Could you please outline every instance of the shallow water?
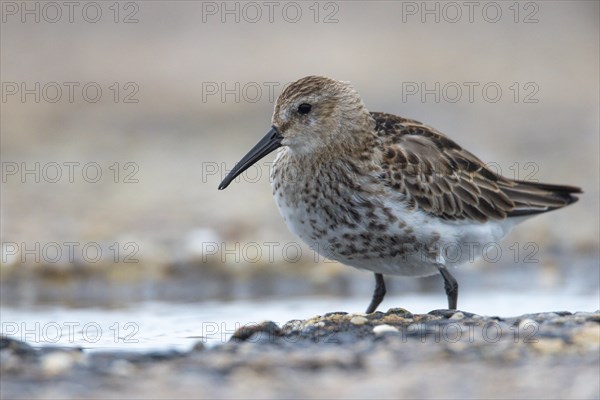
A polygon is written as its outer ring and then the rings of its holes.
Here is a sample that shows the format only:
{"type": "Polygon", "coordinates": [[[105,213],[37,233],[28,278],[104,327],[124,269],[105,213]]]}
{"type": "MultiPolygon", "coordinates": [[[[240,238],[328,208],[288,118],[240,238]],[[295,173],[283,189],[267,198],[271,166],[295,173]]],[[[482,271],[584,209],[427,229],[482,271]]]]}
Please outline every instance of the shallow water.
{"type": "MultiPolygon", "coordinates": [[[[25,341],[34,346],[50,345],[70,347],[81,347],[89,351],[106,350],[132,351],[153,350],[188,350],[200,340],[209,346],[226,342],[237,328],[269,319],[281,325],[292,319],[304,319],[334,311],[363,312],[369,298],[312,297],[308,298],[290,298],[255,301],[176,303],[147,302],[120,309],[104,309],[96,308],[72,309],[61,307],[47,307],[25,308],[2,307],[0,317],[3,334],[25,341]]],[[[534,293],[508,292],[488,294],[467,294],[459,298],[460,309],[483,315],[516,316],[521,314],[548,311],[583,311],[592,312],[600,309],[600,292],[580,294],[566,292],[554,294],[548,291],[534,293]]],[[[379,310],[400,306],[414,313],[425,313],[445,306],[445,298],[439,294],[416,294],[401,296],[388,296],[379,310]]]]}

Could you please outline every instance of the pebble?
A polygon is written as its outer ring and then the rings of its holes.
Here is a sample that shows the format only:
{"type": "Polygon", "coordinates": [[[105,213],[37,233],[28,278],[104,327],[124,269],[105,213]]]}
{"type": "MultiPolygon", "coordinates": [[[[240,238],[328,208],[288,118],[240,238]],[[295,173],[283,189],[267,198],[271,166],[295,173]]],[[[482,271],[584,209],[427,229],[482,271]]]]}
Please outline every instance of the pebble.
{"type": "Polygon", "coordinates": [[[192,351],[197,352],[205,351],[206,347],[203,341],[197,341],[194,345],[192,349],[192,351]]]}
{"type": "Polygon", "coordinates": [[[370,321],[366,318],[361,316],[355,316],[350,319],[350,323],[354,325],[358,325],[359,326],[367,324],[370,321]]]}
{"type": "Polygon", "coordinates": [[[399,331],[398,329],[390,325],[384,324],[376,326],[373,329],[373,333],[377,335],[379,335],[387,333],[398,333],[399,331]]]}
{"type": "Polygon", "coordinates": [[[45,375],[50,376],[55,376],[60,375],[70,370],[74,365],[77,361],[77,357],[73,352],[61,351],[57,351],[46,354],[42,357],[41,362],[41,368],[45,375]]]}
{"type": "Polygon", "coordinates": [[[282,331],[276,323],[272,321],[265,321],[257,325],[255,324],[244,326],[236,330],[230,340],[231,341],[245,341],[256,335],[260,337],[266,337],[271,338],[282,335],[282,331]]]}
{"type": "Polygon", "coordinates": [[[454,313],[450,318],[450,319],[455,320],[460,320],[465,318],[465,314],[464,313],[459,311],[459,312],[454,313]]]}
{"type": "Polygon", "coordinates": [[[402,308],[392,308],[387,311],[388,316],[389,315],[392,314],[404,317],[405,318],[412,318],[413,316],[414,315],[407,310],[402,308]]]}

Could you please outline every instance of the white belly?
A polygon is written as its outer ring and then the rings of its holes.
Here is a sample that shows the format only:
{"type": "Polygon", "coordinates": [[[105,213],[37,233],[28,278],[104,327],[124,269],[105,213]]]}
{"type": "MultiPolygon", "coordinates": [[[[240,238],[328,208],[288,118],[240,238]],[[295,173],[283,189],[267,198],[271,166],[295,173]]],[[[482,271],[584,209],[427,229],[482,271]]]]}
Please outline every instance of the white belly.
{"type": "MultiPolygon", "coordinates": [[[[391,211],[396,221],[378,213],[376,219],[380,225],[385,225],[385,229],[373,230],[369,224],[373,219],[363,221],[354,227],[349,227],[343,224],[333,224],[323,210],[296,199],[294,205],[280,189],[274,191],[274,198],[281,214],[289,229],[315,251],[325,258],[335,260],[353,267],[384,274],[407,276],[425,276],[438,273],[437,263],[451,267],[476,260],[482,255],[482,251],[497,244],[518,221],[510,221],[479,223],[465,223],[439,220],[424,212],[408,210],[400,203],[384,203],[384,207],[391,211]]],[[[331,208],[335,209],[335,204],[331,203],[331,208]]]]}

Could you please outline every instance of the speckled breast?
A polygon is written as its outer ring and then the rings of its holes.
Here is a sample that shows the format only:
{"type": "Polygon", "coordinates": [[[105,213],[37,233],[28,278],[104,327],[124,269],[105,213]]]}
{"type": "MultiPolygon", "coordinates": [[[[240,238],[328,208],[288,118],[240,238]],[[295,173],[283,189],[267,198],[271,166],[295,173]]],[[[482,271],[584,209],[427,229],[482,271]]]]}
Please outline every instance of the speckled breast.
{"type": "Polygon", "coordinates": [[[341,163],[325,165],[317,163],[309,165],[302,161],[294,162],[294,158],[281,151],[276,160],[272,173],[273,196],[281,214],[290,230],[316,251],[323,256],[358,268],[372,270],[378,272],[405,275],[425,275],[436,271],[432,269],[423,270],[424,264],[406,261],[414,255],[429,251],[426,247],[435,243],[425,243],[418,241],[411,222],[402,217],[406,211],[398,198],[392,198],[366,176],[360,178],[353,174],[352,168],[341,163]]]}

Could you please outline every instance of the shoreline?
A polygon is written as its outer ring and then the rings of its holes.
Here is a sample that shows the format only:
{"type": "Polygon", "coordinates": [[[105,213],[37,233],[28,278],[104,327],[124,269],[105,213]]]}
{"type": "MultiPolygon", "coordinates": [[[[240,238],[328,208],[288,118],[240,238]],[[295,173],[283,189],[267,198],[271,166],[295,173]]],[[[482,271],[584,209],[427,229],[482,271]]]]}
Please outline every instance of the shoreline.
{"type": "Polygon", "coordinates": [[[227,343],[207,347],[200,341],[189,351],[87,351],[75,348],[66,349],[47,346],[36,349],[23,342],[3,337],[0,344],[1,394],[3,398],[83,398],[116,397],[173,398],[327,398],[376,396],[384,398],[419,397],[442,397],[448,393],[465,398],[492,397],[597,398],[600,393],[597,377],[600,370],[600,312],[545,312],[514,317],[482,316],[462,311],[434,310],[427,314],[413,314],[403,309],[396,308],[369,314],[335,312],[303,320],[292,320],[280,326],[271,321],[239,329],[227,343]],[[533,374],[544,380],[533,387],[526,382],[533,374]]]}

